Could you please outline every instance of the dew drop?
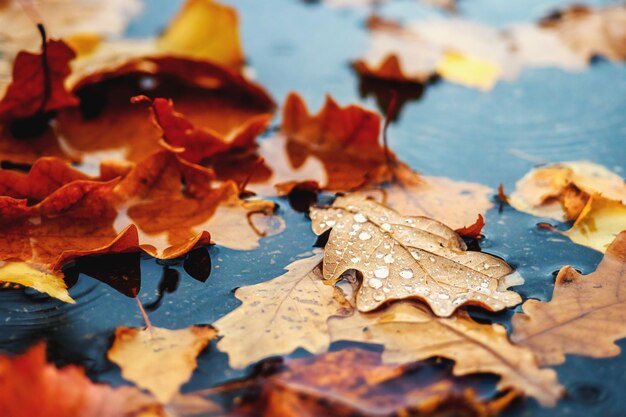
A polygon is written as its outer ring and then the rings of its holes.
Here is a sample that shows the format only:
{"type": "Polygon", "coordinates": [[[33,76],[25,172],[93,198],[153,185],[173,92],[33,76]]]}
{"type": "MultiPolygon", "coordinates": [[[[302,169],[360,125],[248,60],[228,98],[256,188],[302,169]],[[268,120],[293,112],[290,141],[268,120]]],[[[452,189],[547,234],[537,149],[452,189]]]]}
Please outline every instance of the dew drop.
{"type": "Polygon", "coordinates": [[[410,252],[412,257],[417,260],[419,260],[421,257],[420,253],[418,251],[414,250],[413,250],[410,252]]]}
{"type": "Polygon", "coordinates": [[[431,256],[429,259],[430,261],[434,263],[436,261],[434,257],[431,256]]]}
{"type": "Polygon", "coordinates": [[[355,221],[359,223],[363,223],[367,221],[367,219],[362,213],[358,213],[353,216],[354,220],[355,221]]]}
{"type": "Polygon", "coordinates": [[[414,290],[415,293],[419,295],[423,295],[425,296],[429,294],[430,292],[430,290],[426,287],[416,287],[414,290]]]}
{"type": "Polygon", "coordinates": [[[355,264],[356,264],[360,263],[361,259],[360,257],[354,257],[350,259],[351,262],[355,264]]]}
{"type": "Polygon", "coordinates": [[[373,297],[375,301],[379,302],[384,300],[385,298],[383,294],[379,293],[375,293],[373,297]]]}
{"type": "Polygon", "coordinates": [[[384,223],[379,227],[384,230],[388,232],[391,232],[392,230],[392,228],[390,224],[388,223],[384,223]]]}
{"type": "Polygon", "coordinates": [[[381,288],[383,284],[381,283],[383,282],[378,279],[374,278],[370,278],[372,279],[369,279],[368,284],[371,288],[376,289],[377,289],[381,288]]]}
{"type": "Polygon", "coordinates": [[[489,285],[488,282],[481,282],[481,287],[486,288],[488,288],[489,285]]]}
{"type": "Polygon", "coordinates": [[[332,220],[328,220],[327,219],[326,224],[329,227],[333,227],[336,223],[336,221],[332,220]]]}
{"type": "Polygon", "coordinates": [[[391,254],[386,254],[383,259],[385,263],[390,264],[394,262],[394,256],[391,254]]]}
{"type": "Polygon", "coordinates": [[[372,237],[370,233],[366,231],[364,231],[359,234],[359,239],[362,240],[368,240],[372,237]]]}
{"type": "Polygon", "coordinates": [[[400,276],[401,277],[405,279],[409,279],[413,278],[414,275],[412,269],[408,268],[404,268],[406,269],[402,269],[399,274],[400,276]]]}
{"type": "Polygon", "coordinates": [[[490,267],[490,265],[486,263],[483,265],[483,266],[485,270],[489,269],[490,267]]]}
{"type": "Polygon", "coordinates": [[[389,275],[389,268],[386,266],[377,266],[374,272],[374,275],[378,278],[379,278],[383,279],[388,277],[389,275]]]}
{"type": "Polygon", "coordinates": [[[446,300],[450,299],[450,295],[449,294],[444,292],[441,292],[437,295],[439,299],[446,300]]]}

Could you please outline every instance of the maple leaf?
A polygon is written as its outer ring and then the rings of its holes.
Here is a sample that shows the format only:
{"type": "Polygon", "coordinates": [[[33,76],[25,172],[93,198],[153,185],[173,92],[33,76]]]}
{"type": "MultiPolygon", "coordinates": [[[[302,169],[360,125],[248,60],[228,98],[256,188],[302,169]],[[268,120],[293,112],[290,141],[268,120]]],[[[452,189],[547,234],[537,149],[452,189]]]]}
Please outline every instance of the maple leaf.
{"type": "Polygon", "coordinates": [[[626,292],[621,285],[624,279],[624,266],[626,262],[626,231],[622,231],[608,248],[596,271],[584,276],[570,266],[563,267],[558,273],[551,301],[546,303],[535,300],[528,300],[522,305],[524,314],[516,314],[512,320],[513,329],[512,340],[516,343],[534,350],[542,364],[559,364],[565,361],[565,354],[575,354],[599,358],[615,356],[620,353],[620,348],[613,342],[626,336],[626,330],[623,324],[626,317],[626,292]]]}
{"type": "Polygon", "coordinates": [[[256,381],[252,394],[244,395],[244,402],[226,414],[232,417],[239,416],[305,417],[324,416],[334,417],[359,416],[367,417],[401,415],[439,416],[448,415],[470,415],[478,417],[495,416],[515,399],[519,393],[513,391],[500,398],[490,399],[480,395],[463,380],[442,375],[431,376],[426,383],[420,371],[426,372],[429,367],[416,365],[410,366],[386,365],[381,363],[380,354],[360,349],[346,349],[314,357],[289,360],[282,371],[256,381]]]}
{"type": "Polygon", "coordinates": [[[56,271],[73,259],[80,256],[143,250],[154,257],[174,258],[182,255],[195,247],[215,241],[239,249],[254,249],[263,235],[280,231],[284,225],[273,217],[274,203],[262,200],[245,201],[238,198],[239,189],[233,182],[227,182],[216,188],[211,187],[212,171],[183,161],[169,151],[160,151],[150,156],[136,166],[123,178],[109,181],[75,180],[62,186],[35,205],[27,205],[25,200],[8,197],[0,197],[1,260],[22,261],[37,265],[42,272],[56,271]],[[210,241],[209,228],[213,233],[210,241]]]}
{"type": "Polygon", "coordinates": [[[314,232],[319,235],[330,230],[324,253],[324,278],[335,282],[346,270],[355,269],[363,274],[363,281],[357,296],[357,306],[360,311],[372,311],[388,301],[409,298],[418,298],[427,302],[438,316],[450,316],[458,306],[468,304],[478,305],[491,311],[498,311],[517,304],[522,300],[517,293],[505,290],[508,285],[506,277],[513,271],[504,261],[484,253],[468,252],[461,238],[451,229],[439,222],[425,217],[403,216],[386,207],[359,195],[348,195],[336,199],[332,206],[325,208],[313,208],[310,213],[314,232]]]}
{"type": "Polygon", "coordinates": [[[383,359],[385,363],[405,363],[437,356],[455,360],[453,371],[455,375],[466,375],[476,373],[493,373],[501,376],[498,386],[499,389],[515,388],[536,399],[545,406],[553,406],[564,391],[557,381],[555,371],[548,369],[538,369],[536,357],[531,350],[513,345],[508,338],[505,328],[496,324],[481,324],[472,320],[466,312],[457,312],[455,316],[450,318],[437,317],[424,306],[403,302],[394,304],[383,310],[372,313],[356,313],[352,316],[340,318],[331,318],[328,323],[333,341],[346,340],[384,345],[383,359]]]}
{"type": "Polygon", "coordinates": [[[197,326],[176,330],[170,330],[149,325],[146,329],[118,327],[115,334],[115,339],[107,354],[108,359],[120,366],[124,378],[149,391],[162,403],[166,404],[174,398],[183,384],[188,381],[197,365],[196,358],[199,354],[216,335],[214,330],[205,326],[197,326]]]}
{"type": "Polygon", "coordinates": [[[220,350],[228,353],[230,367],[242,368],[269,356],[288,354],[300,347],[312,353],[321,353],[327,351],[330,341],[326,320],[331,316],[344,314],[352,309],[338,288],[322,283],[321,262],[321,255],[314,256],[296,261],[286,267],[288,272],[272,280],[254,285],[238,288],[234,294],[243,304],[213,324],[222,337],[217,346],[220,350]],[[245,319],[249,317],[256,317],[253,322],[245,319]]]}
{"type": "Polygon", "coordinates": [[[153,121],[162,130],[164,142],[175,151],[180,153],[181,157],[191,162],[197,163],[212,157],[229,153],[248,153],[256,147],[256,137],[266,129],[272,117],[272,113],[256,115],[245,121],[225,137],[218,132],[207,128],[197,128],[181,114],[174,111],[173,101],[160,98],[151,100],[144,96],[133,97],[133,102],[149,102],[153,121]]]}
{"type": "Polygon", "coordinates": [[[58,417],[74,417],[78,415],[82,417],[165,417],[165,411],[157,401],[134,388],[128,387],[112,388],[108,386],[91,382],[82,369],[72,365],[59,369],[53,365],[46,363],[44,344],[39,344],[22,355],[14,357],[0,356],[0,401],[3,417],[30,417],[35,416],[58,417]]]}
{"type": "Polygon", "coordinates": [[[75,53],[67,44],[60,40],[45,40],[41,53],[37,54],[24,51],[18,53],[14,63],[12,81],[7,88],[0,103],[0,117],[4,119],[23,119],[31,117],[38,113],[45,113],[65,107],[78,105],[78,99],[65,89],[64,81],[70,72],[69,62],[75,57],[75,53]]]}
{"type": "Polygon", "coordinates": [[[617,234],[626,228],[626,185],[623,178],[602,166],[584,161],[553,164],[532,170],[517,182],[515,192],[509,197],[510,204],[518,210],[542,217],[548,217],[560,220],[575,220],[572,228],[563,233],[577,243],[604,252],[617,234]]]}

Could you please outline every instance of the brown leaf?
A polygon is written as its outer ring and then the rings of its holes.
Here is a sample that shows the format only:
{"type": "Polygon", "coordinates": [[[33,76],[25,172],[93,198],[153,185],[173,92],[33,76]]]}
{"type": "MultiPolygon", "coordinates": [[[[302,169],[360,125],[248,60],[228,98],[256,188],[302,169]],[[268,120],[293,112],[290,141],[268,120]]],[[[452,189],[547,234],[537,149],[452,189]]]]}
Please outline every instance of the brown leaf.
{"type": "Polygon", "coordinates": [[[482,230],[485,224],[483,216],[479,214],[476,222],[471,225],[461,228],[455,230],[460,236],[465,237],[476,239],[480,239],[482,230]]]}
{"type": "Polygon", "coordinates": [[[257,382],[260,392],[253,401],[246,401],[227,414],[232,417],[315,417],[319,416],[338,417],[357,416],[361,417],[422,416],[469,416],[480,417],[495,416],[519,394],[513,391],[500,398],[494,399],[482,399],[464,380],[437,375],[428,376],[421,373],[422,368],[418,366],[385,365],[381,363],[380,354],[359,349],[347,349],[314,357],[291,360],[287,362],[285,370],[257,382]]]}
{"type": "Polygon", "coordinates": [[[564,391],[557,381],[556,374],[553,370],[538,368],[536,358],[531,350],[516,346],[509,341],[504,327],[494,324],[480,324],[472,320],[466,312],[459,312],[451,318],[439,318],[423,306],[404,302],[394,304],[384,310],[372,313],[356,313],[349,317],[329,319],[329,325],[332,341],[345,340],[380,344],[384,346],[383,359],[385,363],[405,363],[438,356],[454,360],[454,375],[466,375],[476,373],[493,373],[501,376],[498,386],[500,390],[514,388],[536,399],[545,406],[553,406],[564,391]]]}
{"type": "Polygon", "coordinates": [[[513,271],[506,262],[485,253],[467,251],[462,239],[451,229],[439,222],[425,217],[404,216],[386,207],[359,195],[348,195],[336,199],[332,206],[325,208],[315,208],[311,210],[312,228],[317,235],[331,230],[325,249],[323,270],[325,279],[335,282],[346,270],[355,269],[363,274],[363,281],[357,296],[357,306],[360,311],[366,312],[376,309],[387,301],[409,298],[418,298],[428,303],[438,316],[450,316],[457,307],[467,304],[478,305],[491,311],[498,311],[517,304],[522,300],[517,293],[505,289],[510,285],[505,277],[513,271]]]}
{"type": "Polygon", "coordinates": [[[230,367],[242,368],[270,356],[288,354],[300,347],[312,353],[321,353],[327,351],[330,341],[326,320],[332,316],[345,314],[351,310],[351,306],[344,298],[340,290],[331,285],[327,285],[322,282],[321,266],[321,255],[314,256],[294,262],[286,267],[288,272],[272,280],[254,285],[241,287],[236,290],[235,295],[243,304],[213,324],[222,337],[217,346],[220,350],[228,353],[230,367]],[[247,319],[254,316],[253,322],[247,319]]]}
{"type": "Polygon", "coordinates": [[[125,417],[165,417],[165,411],[157,401],[134,388],[128,387],[112,388],[108,386],[91,382],[82,369],[72,365],[59,369],[45,361],[45,344],[39,344],[22,355],[14,357],[0,356],[0,401],[3,417],[30,417],[35,416],[58,417],[125,417]]]}
{"type": "Polygon", "coordinates": [[[188,381],[197,365],[196,358],[199,354],[216,335],[215,331],[209,327],[197,326],[176,330],[149,326],[145,329],[121,327],[116,328],[115,340],[108,352],[107,357],[121,368],[123,377],[140,387],[149,390],[161,403],[166,404],[174,398],[183,384],[188,381]]]}
{"type": "Polygon", "coordinates": [[[622,231],[610,246],[595,272],[583,276],[571,266],[565,266],[559,271],[551,301],[546,303],[534,300],[527,300],[523,305],[524,314],[517,314],[512,318],[513,330],[512,340],[516,343],[534,350],[542,364],[559,364],[565,361],[565,354],[574,354],[601,358],[615,356],[620,353],[620,348],[613,342],[626,336],[626,292],[622,283],[625,277],[626,253],[626,231],[622,231]]]}

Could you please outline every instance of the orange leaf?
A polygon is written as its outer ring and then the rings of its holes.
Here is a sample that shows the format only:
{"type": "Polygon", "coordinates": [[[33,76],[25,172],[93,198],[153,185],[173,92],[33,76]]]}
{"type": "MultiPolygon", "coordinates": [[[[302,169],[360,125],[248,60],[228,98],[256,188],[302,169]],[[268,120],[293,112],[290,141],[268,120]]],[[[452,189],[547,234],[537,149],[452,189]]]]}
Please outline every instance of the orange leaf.
{"type": "Polygon", "coordinates": [[[0,117],[10,119],[31,117],[37,113],[43,113],[79,104],[77,98],[65,90],[64,81],[70,72],[69,62],[75,57],[74,51],[65,43],[61,40],[48,40],[45,45],[43,53],[33,53],[22,51],[16,57],[13,68],[13,76],[12,81],[0,103],[0,117]]]}
{"type": "Polygon", "coordinates": [[[463,227],[455,230],[458,234],[464,237],[476,239],[480,239],[482,230],[485,224],[482,214],[478,214],[478,217],[475,223],[469,226],[463,227]]]}
{"type": "Polygon", "coordinates": [[[74,417],[79,415],[83,417],[154,417],[165,416],[165,412],[156,400],[134,388],[127,387],[115,388],[91,382],[82,369],[72,365],[59,369],[45,361],[45,344],[39,344],[22,355],[14,357],[0,356],[0,401],[3,417],[31,417],[35,416],[58,417],[74,417]]]}

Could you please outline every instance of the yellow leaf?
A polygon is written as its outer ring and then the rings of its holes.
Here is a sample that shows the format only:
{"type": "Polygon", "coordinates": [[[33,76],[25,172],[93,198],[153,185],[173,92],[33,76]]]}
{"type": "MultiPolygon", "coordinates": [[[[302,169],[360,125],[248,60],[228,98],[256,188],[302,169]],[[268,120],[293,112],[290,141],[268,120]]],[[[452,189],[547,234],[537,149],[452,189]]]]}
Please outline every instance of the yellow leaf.
{"type": "Polygon", "coordinates": [[[74,304],[75,302],[69,294],[61,272],[52,273],[39,270],[23,262],[4,262],[0,261],[0,282],[4,282],[17,284],[32,288],[65,302],[74,304]]]}
{"type": "Polygon", "coordinates": [[[238,70],[245,63],[238,30],[238,16],[234,8],[209,0],[188,0],[180,12],[170,24],[164,35],[160,38],[158,45],[163,51],[216,62],[238,70]]]}
{"type": "Polygon", "coordinates": [[[197,365],[196,357],[206,346],[216,333],[212,328],[200,326],[193,326],[185,329],[174,330],[152,327],[142,329],[138,328],[118,327],[116,331],[115,340],[108,352],[108,359],[120,366],[124,378],[149,391],[160,401],[166,405],[179,391],[181,385],[188,381],[197,365]]]}
{"type": "Polygon", "coordinates": [[[444,78],[450,81],[470,87],[474,87],[483,90],[491,90],[501,75],[501,69],[495,64],[489,61],[482,59],[464,55],[457,52],[449,51],[444,53],[437,66],[436,72],[444,78]]]}
{"type": "Polygon", "coordinates": [[[574,224],[573,227],[564,233],[567,236],[573,241],[578,244],[589,247],[604,253],[620,231],[626,230],[626,206],[619,202],[602,198],[595,198],[591,197],[588,201],[585,207],[574,224]]]}

